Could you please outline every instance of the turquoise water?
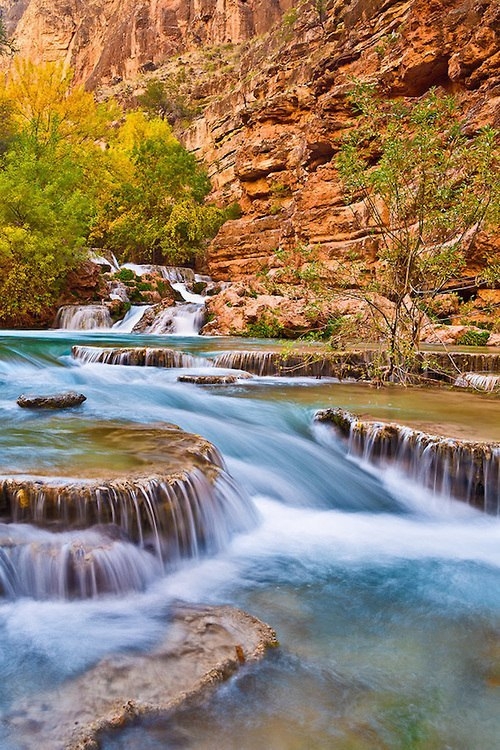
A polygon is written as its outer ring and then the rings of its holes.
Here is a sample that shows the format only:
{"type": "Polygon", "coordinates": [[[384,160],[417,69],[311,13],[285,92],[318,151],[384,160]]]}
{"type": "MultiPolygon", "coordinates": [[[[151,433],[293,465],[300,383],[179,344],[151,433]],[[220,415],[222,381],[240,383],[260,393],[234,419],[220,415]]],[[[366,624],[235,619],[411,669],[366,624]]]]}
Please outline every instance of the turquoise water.
{"type": "Polygon", "coordinates": [[[445,391],[378,391],[357,385],[300,380],[256,379],[229,386],[203,388],[175,381],[180,371],[74,363],[69,356],[72,343],[169,346],[204,356],[230,348],[249,348],[249,341],[129,335],[3,332],[0,338],[0,463],[4,473],[81,464],[120,462],[119,450],[107,452],[106,425],[173,423],[209,439],[219,448],[235,481],[249,493],[260,517],[254,530],[238,536],[216,556],[187,562],[174,573],[155,578],[142,593],[77,602],[62,601],[4,600],[0,607],[0,668],[2,672],[0,746],[8,750],[43,747],[43,737],[16,716],[17,702],[39,700],[110,653],[152,647],[161,637],[169,604],[176,600],[236,604],[267,621],[276,629],[281,646],[260,664],[246,667],[197,710],[180,712],[173,720],[138,725],[104,741],[105,750],[184,748],[188,750],[301,750],[320,749],[468,750],[500,748],[500,520],[482,516],[454,500],[436,499],[396,473],[376,473],[346,458],[342,444],[312,426],[315,408],[338,405],[375,417],[443,425],[467,435],[498,439],[499,400],[445,391]],[[88,399],[79,409],[58,414],[22,410],[14,403],[19,393],[52,393],[69,389],[83,392],[88,399]]]}

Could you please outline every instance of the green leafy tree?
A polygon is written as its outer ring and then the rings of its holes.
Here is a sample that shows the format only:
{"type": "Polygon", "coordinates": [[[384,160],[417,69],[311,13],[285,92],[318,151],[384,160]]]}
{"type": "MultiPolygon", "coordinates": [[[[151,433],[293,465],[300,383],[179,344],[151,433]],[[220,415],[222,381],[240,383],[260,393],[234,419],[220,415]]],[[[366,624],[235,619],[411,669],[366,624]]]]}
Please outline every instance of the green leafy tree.
{"type": "Polygon", "coordinates": [[[183,92],[183,78],[177,75],[173,80],[163,81],[156,79],[149,80],[143,93],[137,97],[138,105],[150,115],[158,117],[167,120],[171,126],[180,121],[189,121],[196,115],[197,109],[188,103],[187,97],[183,92]]]}
{"type": "Polygon", "coordinates": [[[367,284],[355,270],[360,267],[354,262],[344,269],[344,278],[338,281],[352,289],[372,306],[388,348],[388,378],[403,380],[413,364],[419,344],[423,317],[429,303],[451,280],[459,275],[477,232],[489,221],[499,221],[499,133],[488,127],[474,134],[469,134],[452,97],[440,97],[433,90],[416,102],[385,102],[378,98],[373,87],[357,84],[351,95],[351,102],[358,116],[354,128],[343,144],[337,163],[344,187],[346,199],[354,208],[355,216],[363,216],[364,229],[369,229],[377,243],[377,264],[367,284]],[[390,309],[379,304],[380,294],[392,302],[390,309]]]}
{"type": "Polygon", "coordinates": [[[24,325],[35,317],[42,316],[54,300],[64,281],[67,272],[76,266],[83,257],[83,250],[93,210],[91,197],[82,187],[84,180],[83,170],[75,161],[69,149],[65,154],[59,148],[46,148],[42,155],[39,150],[39,144],[28,138],[20,137],[6,155],[0,177],[0,295],[2,299],[0,318],[14,325],[24,325]]]}
{"type": "Polygon", "coordinates": [[[93,241],[113,250],[118,257],[139,262],[174,263],[190,261],[203,247],[206,239],[213,236],[225,218],[223,210],[204,202],[212,187],[206,173],[191,154],[173,137],[169,124],[157,118],[149,119],[139,112],[129,114],[115,143],[110,150],[109,157],[116,174],[115,187],[99,214],[93,230],[93,241]]]}
{"type": "Polygon", "coordinates": [[[43,321],[62,286],[68,272],[77,265],[84,256],[86,241],[102,182],[103,162],[102,149],[94,142],[104,118],[101,110],[95,105],[91,96],[78,87],[71,88],[71,79],[58,65],[35,66],[21,61],[3,82],[0,91],[0,102],[4,102],[8,118],[9,138],[0,164],[0,323],[11,325],[28,325],[39,319],[43,321]]]}

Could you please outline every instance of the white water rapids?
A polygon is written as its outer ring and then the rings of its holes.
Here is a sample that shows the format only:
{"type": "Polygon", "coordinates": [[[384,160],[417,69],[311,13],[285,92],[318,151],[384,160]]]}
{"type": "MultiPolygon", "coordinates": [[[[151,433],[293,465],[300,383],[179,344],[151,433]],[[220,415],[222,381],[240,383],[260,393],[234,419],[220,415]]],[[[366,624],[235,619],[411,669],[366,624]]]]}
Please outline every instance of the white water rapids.
{"type": "MultiPolygon", "coordinates": [[[[201,359],[249,342],[129,335],[118,332],[3,332],[0,338],[0,466],[22,472],[36,464],[48,471],[63,458],[71,465],[91,463],[97,449],[101,461],[112,446],[82,439],[82,425],[172,423],[207,438],[219,449],[236,484],[248,492],[259,519],[253,529],[235,536],[217,553],[188,559],[166,574],[153,567],[142,571],[137,590],[80,601],[51,598],[39,601],[25,595],[21,583],[0,604],[0,672],[1,750],[42,749],[44,739],[16,713],[17,702],[58,690],[64,695],[64,683],[110,653],[151,648],[160,640],[169,606],[175,600],[235,604],[268,621],[277,630],[280,648],[259,665],[247,667],[214,694],[207,704],[168,720],[137,725],[103,740],[103,750],[162,750],[181,747],[190,750],[347,750],[403,750],[467,750],[498,747],[500,732],[498,693],[500,677],[500,520],[476,512],[451,498],[438,498],[394,470],[368,468],[348,458],[340,441],[317,434],[313,426],[314,411],[331,403],[367,411],[383,396],[360,386],[296,379],[261,378],[210,388],[176,382],[181,369],[80,363],[70,358],[71,344],[176,347],[201,359]],[[62,413],[32,412],[16,407],[18,393],[52,393],[75,389],[88,397],[79,409],[62,413]]],[[[443,391],[430,412],[433,395],[419,391],[414,405],[438,422],[455,408],[453,395],[443,391]]],[[[460,393],[462,414],[469,409],[480,419],[498,421],[500,404],[460,393]]],[[[24,539],[39,548],[50,542],[73,543],[70,535],[27,527],[24,539]]],[[[384,409],[395,409],[396,393],[389,392],[384,409]]],[[[127,542],[113,541],[125,555],[127,542]]]]}

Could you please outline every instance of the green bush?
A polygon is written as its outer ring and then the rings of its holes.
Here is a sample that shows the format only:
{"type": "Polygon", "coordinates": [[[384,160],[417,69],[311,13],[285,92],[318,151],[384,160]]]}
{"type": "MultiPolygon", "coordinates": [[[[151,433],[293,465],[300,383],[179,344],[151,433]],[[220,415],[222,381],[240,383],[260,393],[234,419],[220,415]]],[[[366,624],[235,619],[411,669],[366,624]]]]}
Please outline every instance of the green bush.
{"type": "Polygon", "coordinates": [[[284,327],[274,314],[270,313],[264,313],[260,318],[253,323],[249,324],[244,335],[253,338],[279,338],[283,337],[284,331],[284,327]]]}
{"type": "Polygon", "coordinates": [[[457,338],[456,343],[461,345],[472,346],[485,346],[490,336],[490,332],[486,330],[480,330],[468,329],[460,334],[457,338]]]}
{"type": "Polygon", "coordinates": [[[123,282],[131,281],[135,279],[136,275],[132,269],[126,268],[122,268],[115,274],[115,278],[123,282]]]}

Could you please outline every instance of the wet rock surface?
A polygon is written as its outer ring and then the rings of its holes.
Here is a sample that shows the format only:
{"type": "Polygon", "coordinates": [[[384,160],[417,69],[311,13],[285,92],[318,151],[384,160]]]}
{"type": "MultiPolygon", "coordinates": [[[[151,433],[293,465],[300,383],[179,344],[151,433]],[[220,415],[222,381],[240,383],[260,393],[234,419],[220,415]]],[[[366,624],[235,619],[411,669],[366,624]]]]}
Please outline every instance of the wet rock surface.
{"type": "Polygon", "coordinates": [[[85,395],[74,392],[67,392],[46,396],[30,396],[23,394],[19,396],[16,402],[21,408],[38,409],[62,409],[69,408],[81,405],[87,398],[85,395]]]}
{"type": "Polygon", "coordinates": [[[245,612],[227,607],[179,606],[174,609],[164,640],[148,653],[111,655],[83,674],[42,695],[34,695],[17,703],[15,714],[9,718],[10,729],[27,750],[96,750],[101,747],[100,740],[105,733],[112,733],[144,717],[165,715],[202,696],[211,688],[229,677],[244,663],[263,658],[267,649],[277,645],[276,635],[270,627],[245,612]]]}
{"type": "Polygon", "coordinates": [[[219,384],[224,385],[236,383],[241,376],[235,375],[182,375],[177,378],[178,382],[190,383],[200,385],[215,385],[219,384]]]}

